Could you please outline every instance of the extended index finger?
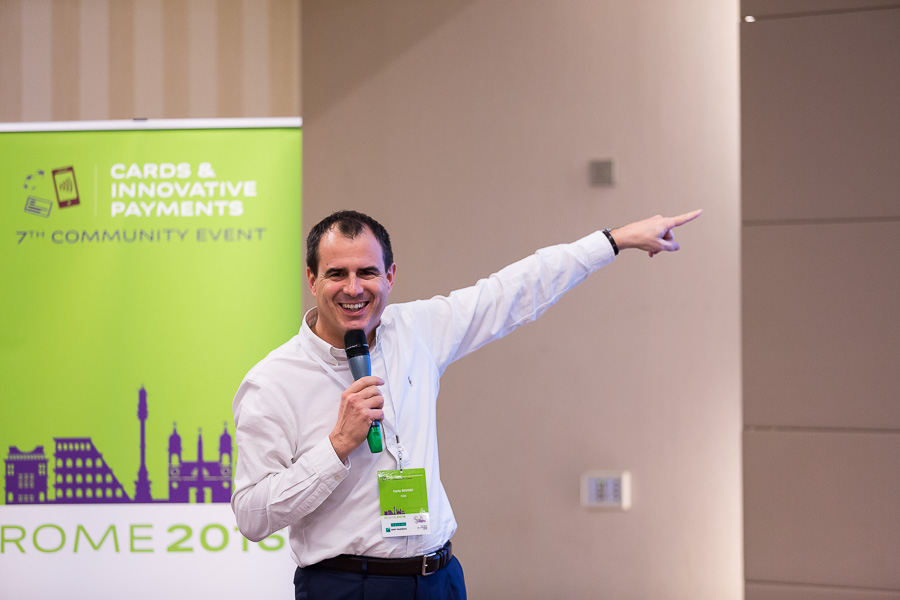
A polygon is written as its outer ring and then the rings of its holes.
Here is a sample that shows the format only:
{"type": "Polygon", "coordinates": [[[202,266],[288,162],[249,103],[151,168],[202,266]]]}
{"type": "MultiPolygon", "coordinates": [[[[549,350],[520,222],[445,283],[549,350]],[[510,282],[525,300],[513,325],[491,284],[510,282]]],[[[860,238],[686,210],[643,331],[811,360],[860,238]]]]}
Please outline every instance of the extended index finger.
{"type": "Polygon", "coordinates": [[[677,227],[687,223],[699,217],[702,212],[702,209],[698,209],[693,211],[676,216],[670,218],[671,227],[677,227]]]}

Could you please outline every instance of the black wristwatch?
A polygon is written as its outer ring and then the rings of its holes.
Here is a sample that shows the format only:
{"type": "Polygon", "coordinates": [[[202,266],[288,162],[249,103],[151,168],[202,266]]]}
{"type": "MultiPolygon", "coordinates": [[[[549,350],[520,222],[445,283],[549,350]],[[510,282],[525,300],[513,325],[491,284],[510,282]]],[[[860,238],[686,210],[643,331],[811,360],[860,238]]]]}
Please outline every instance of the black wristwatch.
{"type": "Polygon", "coordinates": [[[615,255],[619,255],[619,249],[613,237],[609,228],[602,230],[608,239],[613,249],[615,255]]]}

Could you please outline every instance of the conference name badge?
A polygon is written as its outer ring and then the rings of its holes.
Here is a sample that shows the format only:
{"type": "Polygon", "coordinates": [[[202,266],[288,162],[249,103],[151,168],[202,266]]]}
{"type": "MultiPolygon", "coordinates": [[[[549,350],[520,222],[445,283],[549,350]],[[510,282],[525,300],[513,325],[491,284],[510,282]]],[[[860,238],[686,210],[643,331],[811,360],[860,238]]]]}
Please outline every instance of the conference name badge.
{"type": "Polygon", "coordinates": [[[429,534],[430,530],[425,469],[389,470],[377,471],[380,501],[382,537],[392,537],[429,534]]]}

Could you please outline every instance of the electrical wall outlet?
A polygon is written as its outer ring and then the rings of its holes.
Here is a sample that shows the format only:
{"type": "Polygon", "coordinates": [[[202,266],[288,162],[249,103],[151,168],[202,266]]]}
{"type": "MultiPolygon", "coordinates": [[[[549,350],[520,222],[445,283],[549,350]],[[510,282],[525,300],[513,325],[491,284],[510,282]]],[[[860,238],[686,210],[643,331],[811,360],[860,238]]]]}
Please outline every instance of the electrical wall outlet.
{"type": "Polygon", "coordinates": [[[628,510],[631,505],[631,479],[629,471],[605,470],[596,470],[583,473],[581,480],[581,502],[582,506],[593,509],[616,510],[628,510]]]}

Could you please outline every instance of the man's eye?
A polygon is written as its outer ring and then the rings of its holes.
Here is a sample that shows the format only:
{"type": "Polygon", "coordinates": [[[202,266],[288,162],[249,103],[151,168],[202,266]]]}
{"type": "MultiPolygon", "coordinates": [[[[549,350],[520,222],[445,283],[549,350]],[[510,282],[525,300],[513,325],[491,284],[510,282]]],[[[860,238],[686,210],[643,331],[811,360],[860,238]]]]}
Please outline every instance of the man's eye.
{"type": "Polygon", "coordinates": [[[368,272],[362,272],[360,275],[361,278],[366,279],[372,279],[377,277],[379,273],[370,271],[368,272]]]}

